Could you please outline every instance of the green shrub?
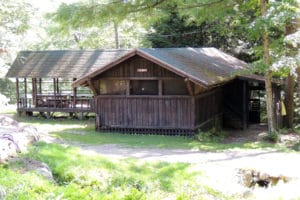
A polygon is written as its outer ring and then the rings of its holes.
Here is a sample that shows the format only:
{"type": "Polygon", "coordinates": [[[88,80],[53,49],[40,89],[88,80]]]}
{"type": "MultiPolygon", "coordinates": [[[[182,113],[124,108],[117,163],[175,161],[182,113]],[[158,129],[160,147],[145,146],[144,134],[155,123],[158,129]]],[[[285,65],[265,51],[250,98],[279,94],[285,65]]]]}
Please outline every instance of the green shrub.
{"type": "Polygon", "coordinates": [[[274,142],[275,143],[279,141],[279,133],[275,131],[276,132],[270,132],[266,135],[264,139],[270,142],[274,142]]]}
{"type": "Polygon", "coordinates": [[[195,139],[201,142],[219,142],[225,138],[227,134],[227,133],[221,130],[218,130],[214,128],[209,131],[205,132],[200,132],[202,131],[198,132],[195,136],[195,139]]]}

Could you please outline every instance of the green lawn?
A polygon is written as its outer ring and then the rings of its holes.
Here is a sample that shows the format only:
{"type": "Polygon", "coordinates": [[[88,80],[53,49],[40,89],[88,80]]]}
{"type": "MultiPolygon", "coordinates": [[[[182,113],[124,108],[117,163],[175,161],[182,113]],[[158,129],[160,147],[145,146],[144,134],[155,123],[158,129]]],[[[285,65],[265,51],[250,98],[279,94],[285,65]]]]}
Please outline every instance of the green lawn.
{"type": "Polygon", "coordinates": [[[216,140],[207,140],[199,141],[192,137],[173,136],[151,135],[136,135],[112,133],[104,133],[95,131],[94,124],[94,119],[83,120],[71,119],[54,119],[34,118],[16,117],[16,119],[24,124],[37,126],[42,131],[49,132],[54,136],[70,142],[77,142],[94,145],[109,144],[116,144],[129,147],[165,148],[176,148],[191,149],[209,151],[214,151],[231,149],[235,148],[246,149],[271,148],[284,151],[288,149],[277,144],[259,141],[261,142],[233,143],[221,143],[218,137],[216,140]]]}
{"type": "Polygon", "coordinates": [[[203,197],[209,197],[215,199],[231,199],[236,197],[229,197],[204,184],[201,180],[205,180],[205,175],[200,171],[192,170],[191,165],[184,163],[146,162],[133,159],[110,159],[95,155],[82,152],[78,149],[73,147],[66,147],[56,144],[37,143],[36,145],[32,146],[27,154],[23,155],[23,157],[41,161],[49,165],[52,170],[56,183],[51,182],[47,180],[33,171],[24,172],[24,164],[19,161],[0,166],[0,184],[6,191],[6,199],[73,199],[129,199],[133,200],[148,199],[206,199],[203,197]]]}

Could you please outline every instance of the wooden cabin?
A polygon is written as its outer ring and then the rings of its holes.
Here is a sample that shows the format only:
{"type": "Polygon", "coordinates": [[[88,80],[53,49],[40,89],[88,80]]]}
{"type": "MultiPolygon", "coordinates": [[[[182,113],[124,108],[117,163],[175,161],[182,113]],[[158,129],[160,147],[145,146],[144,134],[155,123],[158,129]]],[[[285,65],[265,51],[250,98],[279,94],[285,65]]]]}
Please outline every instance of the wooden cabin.
{"type": "MultiPolygon", "coordinates": [[[[228,126],[247,129],[248,124],[260,121],[260,101],[256,93],[264,89],[263,77],[243,74],[248,68],[247,64],[214,48],[162,48],[160,49],[134,49],[107,64],[100,66],[95,70],[81,77],[72,83],[74,87],[83,86],[88,86],[94,94],[94,111],[96,115],[96,130],[103,131],[157,134],[181,134],[185,135],[192,134],[199,129],[206,129],[216,126],[228,126]]],[[[274,98],[274,105],[279,98],[278,86],[274,84],[275,93],[274,98]]]]}
{"type": "MultiPolygon", "coordinates": [[[[34,112],[45,113],[47,117],[56,112],[75,113],[94,112],[96,116],[95,125],[97,130],[102,131],[134,133],[163,134],[174,134],[187,135],[192,134],[199,129],[206,130],[214,126],[225,126],[242,129],[246,129],[250,123],[260,123],[261,94],[264,90],[264,79],[260,76],[246,74],[247,64],[214,48],[172,48],[140,49],[127,50],[80,50],[76,51],[70,50],[48,51],[21,51],[6,76],[16,78],[17,91],[18,112],[30,115],[34,112]]],[[[279,101],[279,86],[274,82],[274,105],[279,101]]]]}
{"type": "Polygon", "coordinates": [[[89,89],[80,87],[72,88],[71,85],[73,81],[86,74],[96,69],[100,66],[104,65],[121,56],[127,52],[127,50],[117,50],[69,51],[59,51],[24,51],[20,52],[5,77],[16,78],[17,98],[17,110],[19,114],[24,113],[31,116],[35,111],[49,117],[56,112],[70,113],[70,115],[88,113],[93,111],[93,95],[89,89]]]}

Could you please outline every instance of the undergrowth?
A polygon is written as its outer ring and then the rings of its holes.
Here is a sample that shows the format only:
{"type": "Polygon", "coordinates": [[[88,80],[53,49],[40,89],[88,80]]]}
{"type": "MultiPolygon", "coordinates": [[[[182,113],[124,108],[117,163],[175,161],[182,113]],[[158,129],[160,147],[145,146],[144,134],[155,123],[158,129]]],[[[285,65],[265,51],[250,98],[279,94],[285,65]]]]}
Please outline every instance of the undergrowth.
{"type": "Polygon", "coordinates": [[[204,176],[201,172],[192,170],[190,164],[182,163],[150,162],[145,162],[133,159],[108,159],[89,152],[85,152],[73,147],[68,147],[56,144],[38,143],[30,148],[29,152],[22,157],[40,161],[46,163],[51,169],[55,179],[55,183],[47,180],[40,175],[32,171],[26,172],[22,171],[22,163],[2,165],[0,168],[0,184],[6,191],[6,199],[140,199],[199,199],[208,194],[218,197],[224,197],[220,194],[215,192],[212,193],[213,189],[198,181],[204,176]]]}

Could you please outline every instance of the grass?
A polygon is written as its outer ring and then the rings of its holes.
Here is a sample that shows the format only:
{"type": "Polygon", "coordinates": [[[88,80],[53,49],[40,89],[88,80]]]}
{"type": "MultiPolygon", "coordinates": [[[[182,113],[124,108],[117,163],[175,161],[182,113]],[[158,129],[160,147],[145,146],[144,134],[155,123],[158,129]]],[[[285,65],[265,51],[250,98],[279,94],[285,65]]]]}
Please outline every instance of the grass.
{"type": "Polygon", "coordinates": [[[95,131],[94,124],[94,119],[81,120],[73,119],[48,119],[33,117],[35,118],[15,117],[16,119],[26,125],[33,125],[39,128],[43,132],[48,132],[55,137],[71,142],[76,142],[93,145],[116,144],[123,146],[136,148],[140,147],[149,148],[173,148],[188,149],[208,151],[219,151],[231,149],[274,149],[282,151],[288,151],[288,149],[277,144],[260,141],[256,142],[230,143],[221,143],[218,139],[214,140],[207,139],[200,141],[192,137],[173,136],[153,135],[135,135],[112,133],[104,133],[95,131]]]}
{"type": "Polygon", "coordinates": [[[184,163],[144,162],[133,159],[112,160],[96,155],[85,153],[74,147],[67,147],[56,144],[37,143],[36,145],[32,146],[27,154],[23,155],[24,157],[40,161],[49,165],[52,170],[56,183],[51,182],[45,179],[33,171],[25,172],[21,169],[24,167],[20,162],[0,166],[0,184],[6,191],[6,199],[108,199],[201,199],[201,197],[209,195],[218,199],[231,199],[231,198],[196,180],[200,180],[204,176],[201,172],[191,170],[191,165],[184,163]]]}

